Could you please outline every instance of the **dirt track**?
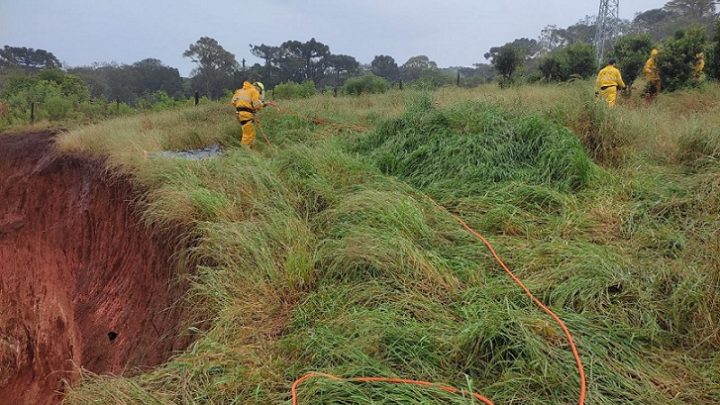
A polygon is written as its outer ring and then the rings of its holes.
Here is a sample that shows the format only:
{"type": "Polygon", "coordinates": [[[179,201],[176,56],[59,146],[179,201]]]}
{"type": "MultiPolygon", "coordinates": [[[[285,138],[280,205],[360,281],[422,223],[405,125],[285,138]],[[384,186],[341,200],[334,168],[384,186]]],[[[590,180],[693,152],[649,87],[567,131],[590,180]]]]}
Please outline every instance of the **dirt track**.
{"type": "Polygon", "coordinates": [[[128,202],[133,197],[131,185],[124,181],[107,182],[97,161],[55,156],[50,132],[19,135],[0,135],[0,404],[50,404],[59,402],[63,379],[73,381],[79,366],[96,373],[120,374],[138,367],[154,366],[166,360],[173,351],[184,347],[188,340],[178,337],[180,315],[178,310],[166,310],[181,296],[181,289],[172,283],[172,247],[161,236],[151,234],[137,223],[128,202]]]}

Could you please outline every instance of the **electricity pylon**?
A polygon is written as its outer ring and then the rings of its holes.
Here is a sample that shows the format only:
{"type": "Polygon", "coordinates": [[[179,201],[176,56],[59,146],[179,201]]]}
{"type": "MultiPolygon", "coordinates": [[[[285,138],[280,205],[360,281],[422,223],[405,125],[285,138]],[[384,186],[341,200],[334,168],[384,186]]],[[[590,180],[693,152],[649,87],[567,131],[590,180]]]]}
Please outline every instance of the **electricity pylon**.
{"type": "Polygon", "coordinates": [[[605,63],[605,59],[607,52],[607,48],[613,45],[616,37],[619,31],[620,20],[619,13],[619,4],[620,0],[601,0],[599,11],[596,23],[596,31],[595,42],[596,54],[598,61],[601,65],[605,63]]]}

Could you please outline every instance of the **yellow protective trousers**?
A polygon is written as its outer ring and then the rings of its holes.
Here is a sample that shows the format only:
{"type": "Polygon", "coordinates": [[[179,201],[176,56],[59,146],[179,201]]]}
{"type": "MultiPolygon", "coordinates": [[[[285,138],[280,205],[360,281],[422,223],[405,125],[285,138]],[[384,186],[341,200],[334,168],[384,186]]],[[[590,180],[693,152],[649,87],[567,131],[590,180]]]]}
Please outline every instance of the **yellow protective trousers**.
{"type": "Polygon", "coordinates": [[[242,111],[237,113],[238,120],[242,127],[242,145],[253,146],[256,136],[256,131],[254,123],[254,114],[244,111],[242,111]]]}
{"type": "Polygon", "coordinates": [[[617,100],[617,86],[610,86],[600,90],[600,96],[607,102],[608,106],[612,108],[616,106],[617,100]]]}

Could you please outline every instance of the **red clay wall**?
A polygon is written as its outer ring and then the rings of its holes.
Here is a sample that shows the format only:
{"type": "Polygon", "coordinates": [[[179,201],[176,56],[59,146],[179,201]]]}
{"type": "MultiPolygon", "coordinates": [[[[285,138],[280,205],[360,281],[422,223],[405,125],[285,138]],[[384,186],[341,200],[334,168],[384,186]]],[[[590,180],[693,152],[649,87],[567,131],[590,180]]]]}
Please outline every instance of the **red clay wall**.
{"type": "Polygon", "coordinates": [[[96,373],[122,374],[138,368],[158,365],[188,342],[180,336],[180,310],[170,309],[182,294],[182,290],[174,280],[173,247],[167,240],[139,225],[129,203],[133,196],[132,187],[125,181],[108,182],[98,163],[81,159],[54,156],[51,133],[0,135],[0,403],[25,404],[50,404],[58,402],[62,397],[54,391],[62,389],[62,379],[73,380],[78,366],[96,373]]]}

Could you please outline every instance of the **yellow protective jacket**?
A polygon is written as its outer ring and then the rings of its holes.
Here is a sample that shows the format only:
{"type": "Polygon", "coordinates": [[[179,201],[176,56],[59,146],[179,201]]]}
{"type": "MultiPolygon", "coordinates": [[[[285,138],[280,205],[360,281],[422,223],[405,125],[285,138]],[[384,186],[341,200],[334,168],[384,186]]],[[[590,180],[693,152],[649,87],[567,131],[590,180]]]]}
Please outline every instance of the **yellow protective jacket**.
{"type": "Polygon", "coordinates": [[[598,74],[596,82],[596,92],[613,86],[617,87],[621,89],[625,88],[626,86],[622,78],[621,72],[615,67],[609,64],[608,66],[601,70],[598,74]]]}
{"type": "Polygon", "coordinates": [[[246,81],[241,89],[238,89],[234,94],[232,100],[232,104],[236,109],[238,113],[243,112],[253,114],[263,108],[264,106],[260,92],[250,83],[246,81]]]}
{"type": "Polygon", "coordinates": [[[704,70],[705,66],[705,58],[704,53],[699,53],[701,54],[696,55],[696,62],[694,68],[694,72],[696,77],[697,77],[701,76],[704,70]]]}
{"type": "Polygon", "coordinates": [[[650,82],[656,82],[660,80],[660,76],[656,62],[655,57],[651,57],[646,63],[643,70],[646,79],[650,82]]]}

